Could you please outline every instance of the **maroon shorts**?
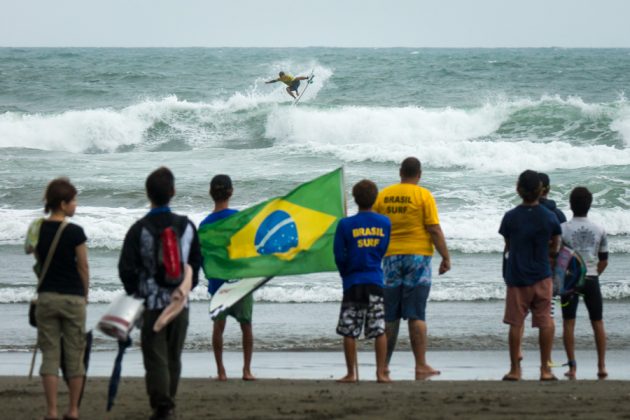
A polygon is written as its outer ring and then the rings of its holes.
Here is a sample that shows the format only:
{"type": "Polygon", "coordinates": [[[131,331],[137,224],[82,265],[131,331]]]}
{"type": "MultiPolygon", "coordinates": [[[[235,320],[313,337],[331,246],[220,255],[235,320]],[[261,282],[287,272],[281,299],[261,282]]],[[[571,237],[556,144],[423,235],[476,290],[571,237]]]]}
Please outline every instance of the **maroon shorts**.
{"type": "Polygon", "coordinates": [[[553,286],[551,278],[547,278],[538,282],[531,286],[520,287],[512,286],[507,286],[506,297],[505,312],[503,322],[514,326],[522,326],[527,315],[531,310],[532,316],[532,327],[538,328],[552,326],[554,322],[551,314],[552,296],[553,286]]]}

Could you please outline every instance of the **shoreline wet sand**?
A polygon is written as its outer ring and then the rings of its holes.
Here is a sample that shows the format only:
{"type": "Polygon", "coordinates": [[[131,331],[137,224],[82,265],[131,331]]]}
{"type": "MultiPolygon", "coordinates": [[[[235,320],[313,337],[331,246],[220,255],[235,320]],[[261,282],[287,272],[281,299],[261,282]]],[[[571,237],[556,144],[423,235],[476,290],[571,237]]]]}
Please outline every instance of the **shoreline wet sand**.
{"type": "MultiPolygon", "coordinates": [[[[249,382],[234,379],[223,383],[208,379],[184,378],[179,385],[177,414],[179,419],[207,418],[212,419],[353,419],[416,418],[430,419],[447,418],[485,419],[490,418],[520,419],[525,418],[550,419],[566,418],[581,419],[604,419],[627,418],[630,413],[627,402],[630,395],[630,381],[563,381],[544,383],[535,380],[512,383],[497,381],[401,381],[390,384],[378,384],[373,381],[362,381],[357,384],[338,384],[331,380],[295,380],[265,379],[249,382]]],[[[150,415],[143,378],[124,378],[120,385],[118,398],[112,412],[105,412],[108,378],[89,378],[81,410],[81,419],[146,419],[150,415]]],[[[11,377],[0,377],[0,403],[3,418],[41,419],[44,413],[44,398],[39,378],[11,377]]],[[[67,393],[64,386],[60,386],[60,415],[66,405],[67,393]]]]}

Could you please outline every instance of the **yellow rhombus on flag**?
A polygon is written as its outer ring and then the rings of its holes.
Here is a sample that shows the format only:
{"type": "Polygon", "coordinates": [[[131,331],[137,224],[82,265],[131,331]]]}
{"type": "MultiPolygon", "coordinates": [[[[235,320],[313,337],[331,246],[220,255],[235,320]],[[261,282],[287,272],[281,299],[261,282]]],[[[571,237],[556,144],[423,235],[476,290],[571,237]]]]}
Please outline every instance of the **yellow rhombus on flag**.
{"type": "Polygon", "coordinates": [[[343,172],[341,168],[302,185],[283,197],[274,198],[221,220],[200,227],[199,234],[204,260],[204,270],[207,277],[228,279],[295,274],[336,270],[332,248],[337,223],[345,214],[345,201],[343,183],[343,172]]]}
{"type": "Polygon", "coordinates": [[[280,199],[275,199],[268,204],[245,226],[231,237],[228,253],[230,259],[250,258],[265,254],[267,250],[276,252],[271,252],[278,258],[288,261],[292,260],[299,252],[307,250],[322,236],[331,225],[337,221],[337,217],[317,211],[280,199]],[[281,219],[268,230],[260,229],[265,220],[281,219]]]}

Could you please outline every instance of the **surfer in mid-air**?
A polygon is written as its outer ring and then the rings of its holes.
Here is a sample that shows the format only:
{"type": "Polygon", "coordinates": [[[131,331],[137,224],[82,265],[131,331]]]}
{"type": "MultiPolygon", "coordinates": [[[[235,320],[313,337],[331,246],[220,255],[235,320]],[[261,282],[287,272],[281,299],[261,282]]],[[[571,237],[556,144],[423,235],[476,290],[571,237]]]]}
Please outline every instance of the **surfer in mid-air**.
{"type": "Polygon", "coordinates": [[[310,79],[306,76],[302,76],[294,77],[282,71],[279,72],[279,78],[275,79],[265,82],[266,84],[278,82],[284,82],[287,86],[286,91],[292,98],[297,99],[299,94],[298,89],[300,85],[300,81],[310,79]]]}

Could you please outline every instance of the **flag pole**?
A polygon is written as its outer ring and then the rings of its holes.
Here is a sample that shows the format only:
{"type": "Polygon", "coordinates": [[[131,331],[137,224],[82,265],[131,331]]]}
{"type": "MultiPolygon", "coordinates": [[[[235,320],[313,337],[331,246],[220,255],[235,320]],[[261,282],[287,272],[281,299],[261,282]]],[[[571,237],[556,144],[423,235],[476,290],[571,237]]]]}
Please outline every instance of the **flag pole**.
{"type": "Polygon", "coordinates": [[[355,346],[355,366],[354,366],[356,381],[357,385],[359,382],[359,374],[358,355],[358,339],[357,342],[355,346]]]}
{"type": "Polygon", "coordinates": [[[345,166],[342,165],[341,170],[341,183],[340,187],[343,192],[343,201],[342,205],[344,210],[344,216],[347,216],[347,192],[345,186],[345,166]]]}

